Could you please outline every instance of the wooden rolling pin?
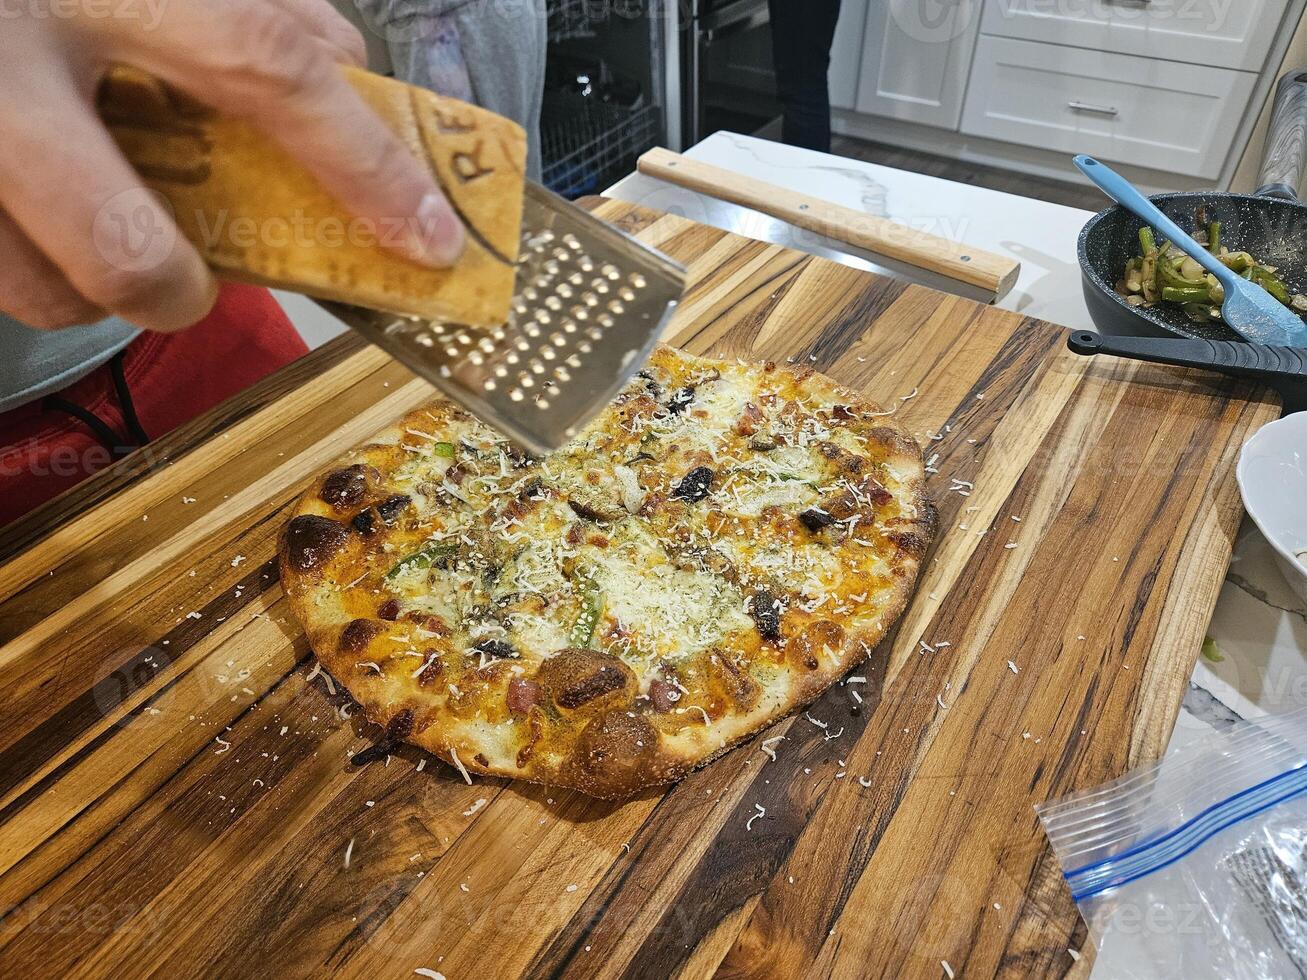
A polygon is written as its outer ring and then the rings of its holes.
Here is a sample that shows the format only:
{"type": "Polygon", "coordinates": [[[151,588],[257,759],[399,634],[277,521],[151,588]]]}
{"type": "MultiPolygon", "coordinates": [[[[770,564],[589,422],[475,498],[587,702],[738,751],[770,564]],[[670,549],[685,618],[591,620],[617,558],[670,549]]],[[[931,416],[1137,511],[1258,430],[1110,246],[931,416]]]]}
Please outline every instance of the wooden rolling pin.
{"type": "Polygon", "coordinates": [[[404,215],[373,223],[361,222],[345,211],[301,164],[265,134],[245,121],[220,114],[147,74],[129,67],[114,67],[98,95],[98,109],[121,150],[151,188],[167,198],[179,229],[219,275],[375,309],[480,325],[501,324],[508,312],[513,290],[523,204],[526,140],[521,126],[485,110],[358,69],[342,69],[358,93],[430,171],[469,230],[465,252],[450,269],[428,269],[379,246],[404,215]]]}
{"type": "Polygon", "coordinates": [[[1013,288],[1021,269],[1018,260],[981,250],[886,219],[845,207],[680,155],[664,148],[655,148],[639,157],[638,172],[732,203],[755,209],[799,227],[980,288],[991,294],[990,302],[999,300],[1013,288]]]}

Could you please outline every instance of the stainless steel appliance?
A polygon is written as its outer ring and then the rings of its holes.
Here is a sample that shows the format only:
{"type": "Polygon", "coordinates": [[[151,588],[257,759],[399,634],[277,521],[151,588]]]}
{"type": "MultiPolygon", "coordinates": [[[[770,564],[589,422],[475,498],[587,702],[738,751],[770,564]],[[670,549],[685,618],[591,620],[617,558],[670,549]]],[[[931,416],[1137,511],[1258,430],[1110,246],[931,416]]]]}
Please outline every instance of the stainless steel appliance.
{"type": "Polygon", "coordinates": [[[541,128],[544,184],[567,199],[597,192],[631,171],[640,152],[669,140],[669,125],[666,44],[670,26],[667,0],[613,3],[609,0],[547,0],[549,48],[541,128]]]}
{"type": "Polygon", "coordinates": [[[764,128],[779,116],[771,51],[771,27],[767,0],[690,0],[682,3],[681,62],[682,96],[682,143],[688,146],[721,129],[752,134],[764,128]]]}

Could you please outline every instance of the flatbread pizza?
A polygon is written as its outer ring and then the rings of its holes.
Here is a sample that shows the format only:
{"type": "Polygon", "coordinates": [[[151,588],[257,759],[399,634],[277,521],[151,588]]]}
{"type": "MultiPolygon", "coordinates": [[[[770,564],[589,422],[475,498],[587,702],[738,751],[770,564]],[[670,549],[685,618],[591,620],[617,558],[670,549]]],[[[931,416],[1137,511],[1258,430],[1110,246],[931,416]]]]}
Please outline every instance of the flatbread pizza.
{"type": "Polygon", "coordinates": [[[442,399],[419,408],[333,466],[299,499],[283,536],[280,562],[283,585],[320,661],[390,738],[411,741],[462,770],[566,786],[609,799],[675,780],[768,724],[812,701],[867,656],[903,611],[936,526],[919,446],[879,407],[810,368],[709,360],[662,347],[608,409],[563,449],[539,460],[520,453],[500,435],[442,399]]]}

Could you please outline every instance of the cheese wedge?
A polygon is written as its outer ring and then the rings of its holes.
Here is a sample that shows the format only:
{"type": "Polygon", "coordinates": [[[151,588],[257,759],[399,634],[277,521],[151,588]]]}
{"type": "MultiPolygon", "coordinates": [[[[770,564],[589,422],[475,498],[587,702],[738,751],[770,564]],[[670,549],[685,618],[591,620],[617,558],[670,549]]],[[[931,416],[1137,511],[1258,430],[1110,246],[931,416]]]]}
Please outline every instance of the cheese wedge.
{"type": "Polygon", "coordinates": [[[99,94],[99,110],[118,145],[149,186],[168,200],[182,233],[220,275],[365,307],[481,326],[497,325],[506,319],[512,295],[522,213],[526,143],[522,127],[491,112],[358,69],[343,68],[354,88],[431,171],[467,227],[467,248],[453,268],[428,269],[379,246],[395,229],[394,223],[360,221],[339,205],[307,170],[267,136],[246,122],[217,113],[147,74],[127,67],[111,69],[99,94]]]}

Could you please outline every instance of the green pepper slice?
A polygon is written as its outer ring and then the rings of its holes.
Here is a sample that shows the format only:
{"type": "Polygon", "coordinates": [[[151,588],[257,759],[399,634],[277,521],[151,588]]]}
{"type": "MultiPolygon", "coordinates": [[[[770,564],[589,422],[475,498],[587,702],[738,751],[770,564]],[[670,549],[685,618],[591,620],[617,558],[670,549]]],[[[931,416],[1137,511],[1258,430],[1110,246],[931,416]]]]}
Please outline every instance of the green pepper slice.
{"type": "Polygon", "coordinates": [[[1272,273],[1259,266],[1254,266],[1252,273],[1252,280],[1263,287],[1280,302],[1287,305],[1289,301],[1289,297],[1286,285],[1272,273]]]}
{"type": "Polygon", "coordinates": [[[458,549],[458,545],[439,544],[428,547],[407,556],[397,563],[386,575],[386,579],[393,579],[410,571],[429,568],[438,560],[455,554],[458,549]]]}
{"type": "Polygon", "coordinates": [[[596,583],[590,577],[583,577],[580,584],[582,608],[571,628],[569,636],[569,645],[575,648],[586,648],[590,647],[604,607],[603,596],[596,583]]]}
{"type": "Polygon", "coordinates": [[[1170,302],[1182,303],[1211,303],[1209,290],[1205,285],[1201,287],[1177,287],[1168,285],[1163,287],[1161,295],[1163,300],[1170,302]]]}

